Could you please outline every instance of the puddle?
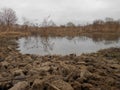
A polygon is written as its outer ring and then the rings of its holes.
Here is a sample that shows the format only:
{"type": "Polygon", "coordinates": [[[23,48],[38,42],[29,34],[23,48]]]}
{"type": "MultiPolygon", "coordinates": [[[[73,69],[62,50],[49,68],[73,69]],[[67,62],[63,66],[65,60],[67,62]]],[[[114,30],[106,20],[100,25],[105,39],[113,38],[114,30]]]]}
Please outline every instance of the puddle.
{"type": "Polygon", "coordinates": [[[69,37],[23,37],[18,40],[18,44],[19,46],[18,51],[19,49],[22,54],[28,54],[45,55],[55,55],[53,54],[60,55],[66,55],[74,53],[74,54],[79,55],[83,53],[90,53],[95,52],[101,49],[104,49],[112,47],[120,47],[120,38],[116,40],[105,40],[100,38],[96,39],[98,40],[84,36],[79,36],[81,37],[73,37],[75,38],[69,37]]]}

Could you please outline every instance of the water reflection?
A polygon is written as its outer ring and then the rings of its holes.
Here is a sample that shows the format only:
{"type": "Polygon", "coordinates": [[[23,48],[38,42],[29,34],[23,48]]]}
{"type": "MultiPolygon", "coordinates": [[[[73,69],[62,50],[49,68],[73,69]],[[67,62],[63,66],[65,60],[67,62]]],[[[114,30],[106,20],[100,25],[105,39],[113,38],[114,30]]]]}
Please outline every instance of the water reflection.
{"type": "Polygon", "coordinates": [[[53,50],[54,42],[51,41],[50,38],[46,37],[42,37],[41,40],[42,47],[46,53],[47,52],[48,52],[53,50]]]}
{"type": "Polygon", "coordinates": [[[93,34],[95,35],[90,35],[89,38],[92,38],[94,42],[98,42],[106,40],[104,41],[106,42],[118,42],[120,38],[120,35],[112,34],[114,35],[101,34],[93,34]]]}
{"type": "Polygon", "coordinates": [[[18,40],[19,46],[18,50],[19,49],[21,53],[25,54],[29,54],[46,55],[51,54],[51,55],[55,54],[60,55],[67,55],[73,53],[78,54],[76,55],[80,55],[82,53],[88,53],[95,52],[101,49],[112,47],[120,47],[120,38],[116,39],[111,39],[107,40],[102,37],[103,38],[92,38],[84,36],[74,37],[41,37],[37,36],[39,37],[25,37],[18,40]]]}

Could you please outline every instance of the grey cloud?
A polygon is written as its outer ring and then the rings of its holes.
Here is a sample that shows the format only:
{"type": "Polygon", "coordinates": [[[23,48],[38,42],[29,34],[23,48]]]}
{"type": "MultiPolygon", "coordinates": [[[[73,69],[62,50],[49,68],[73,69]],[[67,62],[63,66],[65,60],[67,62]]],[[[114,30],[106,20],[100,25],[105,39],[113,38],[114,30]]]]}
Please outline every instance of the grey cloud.
{"type": "Polygon", "coordinates": [[[49,15],[51,15],[51,19],[57,23],[58,24],[64,24],[69,21],[72,21],[77,24],[80,23],[89,22],[94,20],[95,19],[104,19],[106,17],[112,17],[116,19],[119,19],[120,13],[119,4],[120,6],[120,0],[0,0],[1,1],[0,6],[0,8],[7,7],[9,7],[15,10],[19,18],[23,17],[23,16],[33,20],[35,19],[42,20],[49,15]]]}

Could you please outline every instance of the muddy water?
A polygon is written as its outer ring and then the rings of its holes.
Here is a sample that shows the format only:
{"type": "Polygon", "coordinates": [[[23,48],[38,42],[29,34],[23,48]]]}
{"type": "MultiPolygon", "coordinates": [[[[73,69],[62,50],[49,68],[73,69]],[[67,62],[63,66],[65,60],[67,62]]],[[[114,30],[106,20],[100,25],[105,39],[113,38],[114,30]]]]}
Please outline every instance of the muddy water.
{"type": "Polygon", "coordinates": [[[74,53],[75,54],[79,55],[83,53],[88,53],[95,52],[101,49],[104,49],[112,47],[120,47],[120,38],[115,40],[116,39],[112,40],[106,40],[102,38],[103,39],[99,38],[98,37],[96,41],[95,39],[83,36],[79,36],[81,37],[73,37],[75,38],[69,37],[29,37],[25,38],[25,37],[19,39],[18,42],[19,48],[17,49],[21,51],[20,52],[24,54],[28,54],[45,55],[54,55],[52,54],[61,55],[66,55],[74,53]]]}

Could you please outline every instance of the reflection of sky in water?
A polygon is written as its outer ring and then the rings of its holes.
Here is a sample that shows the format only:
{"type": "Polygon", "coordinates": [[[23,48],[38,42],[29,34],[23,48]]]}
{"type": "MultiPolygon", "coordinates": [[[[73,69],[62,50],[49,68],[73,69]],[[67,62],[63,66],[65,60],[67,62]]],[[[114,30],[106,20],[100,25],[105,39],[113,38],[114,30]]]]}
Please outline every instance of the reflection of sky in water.
{"type": "Polygon", "coordinates": [[[19,49],[21,53],[26,54],[34,54],[41,55],[54,54],[65,55],[69,54],[74,53],[78,55],[82,53],[89,53],[98,51],[98,50],[107,48],[112,47],[120,47],[120,39],[115,41],[116,40],[111,41],[101,40],[102,41],[98,40],[100,41],[95,41],[91,38],[80,36],[82,37],[76,37],[72,38],[68,37],[53,37],[55,38],[51,37],[47,38],[39,37],[34,37],[22,38],[18,40],[19,46],[18,51],[19,49]]]}

